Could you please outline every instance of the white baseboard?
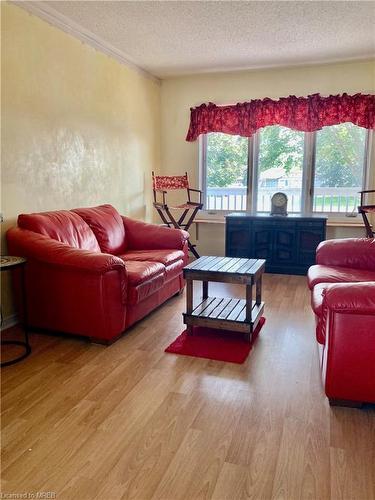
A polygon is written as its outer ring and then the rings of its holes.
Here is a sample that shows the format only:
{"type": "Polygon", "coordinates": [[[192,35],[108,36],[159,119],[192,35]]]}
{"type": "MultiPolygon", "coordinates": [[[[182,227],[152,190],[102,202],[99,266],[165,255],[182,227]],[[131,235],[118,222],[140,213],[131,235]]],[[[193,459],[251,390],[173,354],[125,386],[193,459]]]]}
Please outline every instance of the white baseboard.
{"type": "Polygon", "coordinates": [[[14,314],[6,317],[4,317],[3,322],[0,329],[2,331],[14,326],[19,322],[19,319],[17,314],[14,314]]]}

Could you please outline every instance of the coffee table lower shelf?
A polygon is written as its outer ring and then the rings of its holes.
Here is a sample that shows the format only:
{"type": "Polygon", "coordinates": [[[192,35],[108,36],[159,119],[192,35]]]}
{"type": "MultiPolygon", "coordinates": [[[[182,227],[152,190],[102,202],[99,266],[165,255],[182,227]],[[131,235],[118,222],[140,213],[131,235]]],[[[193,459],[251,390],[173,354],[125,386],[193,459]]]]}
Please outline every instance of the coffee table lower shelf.
{"type": "Polygon", "coordinates": [[[250,322],[246,320],[246,299],[241,299],[208,297],[200,302],[193,310],[191,314],[183,313],[184,322],[188,328],[188,334],[191,326],[199,326],[217,329],[227,330],[246,334],[249,341],[251,340],[251,335],[263,313],[264,307],[264,301],[259,304],[252,300],[251,318],[250,322]]]}

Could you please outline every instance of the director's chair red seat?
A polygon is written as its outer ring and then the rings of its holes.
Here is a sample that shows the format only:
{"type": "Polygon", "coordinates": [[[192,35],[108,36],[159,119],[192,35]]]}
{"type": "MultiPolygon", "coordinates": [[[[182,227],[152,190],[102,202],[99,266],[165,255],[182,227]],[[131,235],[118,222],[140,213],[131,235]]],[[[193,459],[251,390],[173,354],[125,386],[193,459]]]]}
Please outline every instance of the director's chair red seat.
{"type": "MultiPolygon", "coordinates": [[[[161,219],[166,226],[188,231],[198,212],[203,207],[202,198],[202,191],[197,189],[190,188],[187,171],[184,176],[157,176],[152,172],[153,189],[154,199],[154,206],[158,212],[161,219]],[[187,195],[187,201],[179,205],[168,205],[166,196],[168,191],[186,189],[187,195]],[[191,200],[191,192],[199,193],[199,201],[195,202],[191,200]],[[181,215],[177,218],[172,214],[171,210],[176,210],[183,211],[181,215]],[[162,200],[159,199],[161,194],[162,200]]],[[[197,259],[199,255],[194,245],[189,241],[189,249],[197,259]]]]}
{"type": "Polygon", "coordinates": [[[375,238],[375,233],[372,228],[372,226],[368,218],[368,214],[373,213],[375,217],[375,204],[367,204],[365,198],[375,194],[375,190],[366,190],[360,192],[361,196],[360,205],[358,208],[358,211],[362,216],[366,230],[366,236],[369,238],[375,238]]]}

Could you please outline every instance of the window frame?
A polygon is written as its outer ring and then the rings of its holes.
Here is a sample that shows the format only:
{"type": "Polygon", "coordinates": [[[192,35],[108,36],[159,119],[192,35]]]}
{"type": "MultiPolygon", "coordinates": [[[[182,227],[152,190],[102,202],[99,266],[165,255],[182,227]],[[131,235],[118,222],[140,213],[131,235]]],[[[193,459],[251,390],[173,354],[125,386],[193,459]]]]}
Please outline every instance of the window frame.
{"type": "MultiPolygon", "coordinates": [[[[301,198],[301,214],[313,214],[325,216],[331,221],[335,221],[339,222],[349,218],[345,212],[321,212],[313,211],[316,147],[317,132],[304,132],[304,153],[301,198]]],[[[259,213],[256,209],[258,189],[258,168],[259,150],[260,136],[258,130],[253,136],[248,138],[247,188],[246,204],[247,208],[244,210],[235,210],[239,212],[259,213]]],[[[207,150],[207,134],[202,134],[199,138],[198,142],[199,154],[199,182],[204,202],[203,208],[201,212],[205,219],[216,218],[218,214],[223,217],[234,210],[209,210],[205,207],[207,194],[206,170],[207,150]]],[[[373,130],[366,130],[362,183],[362,190],[369,189],[373,142],[373,130]]]]}

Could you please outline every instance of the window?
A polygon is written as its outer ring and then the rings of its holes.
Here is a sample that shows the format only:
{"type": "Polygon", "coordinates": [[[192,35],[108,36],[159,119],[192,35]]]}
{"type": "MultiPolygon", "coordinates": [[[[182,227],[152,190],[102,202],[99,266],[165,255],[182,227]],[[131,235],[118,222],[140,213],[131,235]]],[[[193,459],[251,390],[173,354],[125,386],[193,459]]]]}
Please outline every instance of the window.
{"type": "Polygon", "coordinates": [[[248,180],[248,139],[243,137],[217,133],[207,134],[206,171],[206,206],[208,210],[242,210],[246,209],[247,188],[248,180]]]}
{"type": "Polygon", "coordinates": [[[317,212],[330,212],[347,213],[355,211],[360,203],[360,196],[358,192],[364,187],[364,171],[367,131],[350,123],[346,123],[337,126],[325,127],[316,133],[316,151],[314,185],[313,210],[317,212]]]}
{"type": "Polygon", "coordinates": [[[302,184],[303,165],[304,155],[304,133],[278,126],[270,126],[263,129],[258,133],[259,139],[259,149],[257,165],[258,169],[257,176],[258,180],[257,193],[256,211],[270,211],[271,207],[271,197],[276,191],[281,190],[287,194],[288,198],[288,210],[292,212],[301,212],[302,184]]]}
{"type": "Polygon", "coordinates": [[[307,133],[296,131],[280,126],[270,126],[262,129],[249,139],[241,137],[218,133],[207,134],[200,139],[201,157],[201,182],[204,193],[205,209],[211,212],[249,210],[261,212],[269,212],[271,207],[271,197],[277,191],[284,191],[288,197],[288,213],[309,212],[326,213],[338,216],[355,212],[359,202],[358,192],[365,187],[367,167],[367,147],[369,134],[367,130],[349,123],[324,128],[317,132],[307,133]]]}

